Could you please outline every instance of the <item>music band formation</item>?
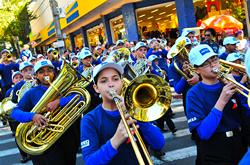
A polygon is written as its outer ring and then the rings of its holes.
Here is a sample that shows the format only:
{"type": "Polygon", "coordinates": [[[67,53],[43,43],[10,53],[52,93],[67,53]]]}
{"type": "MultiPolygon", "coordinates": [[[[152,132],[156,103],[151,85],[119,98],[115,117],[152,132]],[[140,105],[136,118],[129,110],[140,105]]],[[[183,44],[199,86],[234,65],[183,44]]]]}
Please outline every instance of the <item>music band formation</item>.
{"type": "MultiPolygon", "coordinates": [[[[213,41],[215,30],[210,28],[205,30],[206,41],[198,43],[194,41],[195,31],[184,30],[171,48],[164,47],[164,41],[159,39],[144,40],[129,46],[129,44],[119,39],[111,49],[103,51],[101,46],[96,46],[92,53],[89,48],[85,47],[77,53],[59,55],[58,51],[53,48],[48,48],[46,56],[40,54],[35,57],[28,53],[24,53],[19,60],[14,61],[10,51],[6,49],[1,51],[1,58],[0,71],[2,78],[2,91],[5,98],[1,104],[0,118],[4,122],[8,121],[12,132],[21,155],[21,162],[24,163],[31,159],[33,164],[58,164],[63,165],[76,164],[76,153],[80,151],[85,164],[152,164],[151,155],[159,158],[164,155],[163,149],[165,142],[163,134],[165,121],[173,135],[177,130],[170,117],[174,115],[171,109],[171,94],[170,85],[174,88],[175,92],[182,95],[184,110],[192,137],[197,147],[197,153],[196,164],[248,164],[250,160],[250,153],[246,151],[250,143],[250,107],[249,94],[250,52],[245,49],[239,49],[237,45],[240,41],[231,36],[224,38],[223,43],[224,53],[217,42],[213,41]]],[[[29,45],[25,45],[27,51],[29,45]]],[[[239,35],[243,31],[238,31],[239,35]]]]}

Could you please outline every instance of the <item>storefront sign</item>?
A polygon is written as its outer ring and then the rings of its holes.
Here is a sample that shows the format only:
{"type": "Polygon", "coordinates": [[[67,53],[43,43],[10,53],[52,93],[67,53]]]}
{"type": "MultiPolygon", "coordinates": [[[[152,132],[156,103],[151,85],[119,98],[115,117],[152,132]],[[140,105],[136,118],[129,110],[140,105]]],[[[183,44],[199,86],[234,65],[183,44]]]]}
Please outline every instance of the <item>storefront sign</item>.
{"type": "Polygon", "coordinates": [[[54,48],[63,47],[65,46],[64,41],[58,41],[53,43],[54,48]]]}

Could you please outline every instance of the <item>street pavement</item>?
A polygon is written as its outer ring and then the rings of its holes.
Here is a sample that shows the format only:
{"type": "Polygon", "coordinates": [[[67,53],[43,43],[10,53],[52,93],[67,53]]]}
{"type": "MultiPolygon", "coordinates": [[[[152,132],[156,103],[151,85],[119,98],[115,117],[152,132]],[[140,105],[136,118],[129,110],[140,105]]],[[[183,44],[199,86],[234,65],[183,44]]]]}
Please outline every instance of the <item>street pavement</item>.
{"type": "MultiPolygon", "coordinates": [[[[195,142],[191,139],[191,135],[188,129],[188,126],[183,107],[182,103],[182,99],[173,98],[171,105],[173,111],[176,115],[172,119],[178,131],[174,135],[169,131],[163,133],[166,142],[163,150],[165,153],[165,155],[161,157],[161,161],[153,156],[151,157],[155,165],[194,165],[196,157],[196,149],[195,142]]],[[[20,165],[20,155],[15,143],[14,137],[13,137],[9,127],[10,126],[4,127],[0,120],[0,165],[20,165]]],[[[83,165],[84,163],[81,154],[77,154],[77,165],[83,165]]],[[[24,165],[32,165],[32,161],[28,161],[30,162],[24,163],[24,165]]],[[[172,92],[172,96],[179,97],[173,91],[172,92]]],[[[168,129],[167,125],[164,127],[168,129]]]]}

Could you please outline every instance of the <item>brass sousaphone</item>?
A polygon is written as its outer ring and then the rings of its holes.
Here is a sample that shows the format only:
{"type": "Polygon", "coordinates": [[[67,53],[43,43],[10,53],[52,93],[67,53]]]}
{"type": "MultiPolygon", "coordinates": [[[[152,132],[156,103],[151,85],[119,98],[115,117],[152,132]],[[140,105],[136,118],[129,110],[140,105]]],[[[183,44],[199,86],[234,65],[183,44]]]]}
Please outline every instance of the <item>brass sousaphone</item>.
{"type": "MultiPolygon", "coordinates": [[[[31,112],[40,114],[45,116],[49,120],[48,127],[44,125],[44,129],[39,130],[36,126],[34,122],[24,123],[19,124],[16,131],[16,140],[19,147],[25,152],[32,155],[37,155],[41,154],[45,151],[57,141],[62,135],[77,119],[89,107],[90,103],[90,95],[87,90],[80,86],[73,86],[78,82],[87,81],[81,74],[66,62],[64,61],[63,67],[60,73],[56,79],[52,84],[49,80],[50,85],[51,84],[42,97],[39,101],[31,111],[31,112]],[[61,97],[66,97],[74,93],[78,93],[64,108],[58,107],[52,114],[46,111],[46,106],[48,103],[61,97]],[[84,101],[79,101],[80,97],[82,97],[84,101]]],[[[46,77],[46,81],[50,78],[46,77]]]]}

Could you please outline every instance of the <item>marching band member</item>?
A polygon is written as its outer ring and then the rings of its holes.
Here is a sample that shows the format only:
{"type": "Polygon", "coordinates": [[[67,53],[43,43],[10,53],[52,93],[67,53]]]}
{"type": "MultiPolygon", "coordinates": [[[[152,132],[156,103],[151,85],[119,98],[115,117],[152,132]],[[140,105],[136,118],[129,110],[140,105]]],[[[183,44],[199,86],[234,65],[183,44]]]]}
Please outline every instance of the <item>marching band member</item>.
{"type": "Polygon", "coordinates": [[[136,61],[136,57],[135,48],[136,47],[131,48],[131,52],[130,56],[133,61],[136,61]]]}
{"type": "Polygon", "coordinates": [[[30,57],[28,61],[29,62],[34,66],[36,63],[36,58],[34,57],[30,57]]]}
{"type": "Polygon", "coordinates": [[[54,66],[55,74],[58,75],[58,72],[59,74],[61,68],[62,62],[59,61],[59,54],[55,59],[52,55],[52,52],[56,50],[53,48],[49,48],[47,51],[48,60],[50,60],[54,66]]]}
{"type": "Polygon", "coordinates": [[[12,79],[11,75],[12,75],[14,71],[18,71],[19,66],[18,62],[16,65],[13,61],[9,61],[6,59],[6,55],[11,53],[10,52],[10,51],[6,49],[5,49],[1,51],[1,57],[0,70],[0,74],[2,78],[2,83],[1,81],[2,87],[3,99],[5,96],[5,92],[6,94],[7,90],[11,88],[13,83],[11,79],[12,79]]]}
{"type": "Polygon", "coordinates": [[[97,58],[93,60],[93,64],[96,65],[98,65],[100,62],[100,58],[102,54],[102,47],[101,46],[97,46],[95,49],[94,53],[95,51],[94,55],[95,53],[95,55],[97,58]]]}
{"type": "Polygon", "coordinates": [[[158,75],[161,76],[166,76],[166,81],[170,80],[168,78],[168,74],[167,76],[165,69],[164,71],[163,69],[161,74],[159,71],[160,68],[158,67],[159,61],[158,60],[159,58],[155,55],[150,55],[148,59],[152,62],[154,62],[155,66],[155,68],[153,64],[153,66],[156,70],[157,73],[158,71],[158,75]]]}
{"type": "MultiPolygon", "coordinates": [[[[20,90],[25,83],[27,81],[32,80],[33,73],[33,65],[29,62],[22,62],[19,67],[20,73],[22,74],[23,78],[23,80],[19,82],[14,86],[13,91],[12,97],[11,101],[14,103],[18,103],[18,100],[17,91],[20,90]]],[[[31,159],[30,158],[25,152],[20,149],[18,145],[17,146],[21,155],[22,156],[20,161],[22,162],[26,162],[31,159]]],[[[13,123],[12,121],[13,132],[17,132],[16,131],[17,126],[21,123],[18,121],[14,121],[13,123]]]]}
{"type": "Polygon", "coordinates": [[[213,28],[209,28],[205,30],[205,34],[204,34],[206,41],[204,42],[199,43],[202,44],[206,44],[210,46],[216,54],[217,52],[218,54],[219,48],[219,44],[213,40],[213,37],[216,37],[216,32],[213,28]]]}
{"type": "MultiPolygon", "coordinates": [[[[132,65],[133,65],[137,62],[142,58],[146,58],[145,55],[146,53],[147,55],[147,46],[146,44],[142,42],[139,42],[136,44],[135,51],[137,57],[136,62],[133,63],[132,65]]],[[[154,74],[159,75],[158,73],[152,65],[152,62],[150,60],[146,59],[146,61],[147,63],[150,68],[150,72],[154,74]]]]}
{"type": "Polygon", "coordinates": [[[189,62],[195,67],[195,71],[202,76],[202,81],[190,89],[187,94],[187,115],[189,128],[190,132],[197,132],[201,139],[199,148],[196,150],[201,154],[202,162],[204,164],[238,164],[238,163],[246,152],[246,145],[240,133],[239,129],[241,122],[238,106],[236,99],[242,101],[243,96],[235,93],[235,86],[232,82],[226,85],[217,78],[218,74],[213,73],[213,68],[220,68],[218,54],[214,53],[213,49],[207,45],[199,45],[192,49],[189,55],[189,62]]]}
{"type": "Polygon", "coordinates": [[[181,35],[181,37],[186,37],[190,39],[192,45],[193,45],[195,41],[195,37],[194,34],[195,36],[195,31],[193,30],[184,30],[181,35]]]}
{"type": "Polygon", "coordinates": [[[239,41],[236,46],[237,46],[237,48],[240,54],[241,53],[245,53],[245,51],[246,53],[245,48],[247,41],[248,40],[244,39],[244,34],[243,30],[239,30],[238,32],[237,30],[237,37],[239,38],[238,42],[239,41]]]}
{"type": "MultiPolygon", "coordinates": [[[[242,159],[239,164],[240,165],[246,165],[250,164],[250,149],[248,149],[248,151],[242,159]]],[[[246,69],[247,74],[250,75],[250,51],[248,50],[247,50],[245,59],[246,69]]],[[[249,114],[248,114],[247,115],[249,118],[250,116],[249,114]]]]}
{"type": "Polygon", "coordinates": [[[77,63],[77,68],[76,68],[79,72],[78,68],[79,70],[79,60],[78,56],[74,55],[76,56],[72,56],[71,61],[71,66],[73,63],[77,63]]]}
{"type": "Polygon", "coordinates": [[[32,80],[33,73],[34,73],[33,69],[33,65],[29,62],[22,62],[19,67],[20,72],[23,76],[24,79],[15,85],[13,91],[12,101],[13,103],[17,103],[18,102],[18,98],[17,94],[16,94],[18,90],[22,88],[22,87],[25,83],[26,82],[30,80],[32,80]]]}
{"type": "MultiPolygon", "coordinates": [[[[199,82],[199,76],[194,73],[193,72],[194,77],[188,80],[187,80],[178,72],[174,66],[174,63],[172,62],[170,65],[169,70],[169,81],[170,85],[174,87],[176,93],[181,94],[182,92],[184,111],[186,116],[186,94],[189,89],[193,86],[199,82]]],[[[189,68],[188,63],[187,61],[183,61],[177,57],[174,57],[173,62],[175,59],[178,59],[183,62],[184,65],[180,64],[182,63],[177,62],[177,64],[180,70],[184,72],[187,76],[188,72],[187,72],[189,68]]],[[[180,40],[184,39],[186,40],[185,47],[189,53],[191,50],[191,42],[189,38],[185,37],[179,37],[176,41],[176,45],[180,40]]]]}
{"type": "Polygon", "coordinates": [[[125,47],[124,42],[123,40],[118,40],[116,43],[116,49],[124,48],[125,47]]]}
{"type": "Polygon", "coordinates": [[[89,51],[81,51],[80,55],[80,59],[82,64],[79,68],[79,72],[81,73],[87,68],[91,67],[92,63],[93,57],[92,53],[89,51]]]}
{"type": "MultiPolygon", "coordinates": [[[[122,121],[118,110],[112,96],[108,93],[110,89],[115,89],[118,95],[120,94],[123,84],[121,77],[123,73],[123,68],[119,64],[111,62],[105,62],[95,67],[93,71],[94,87],[95,91],[101,94],[103,102],[95,109],[84,116],[81,122],[81,145],[83,158],[86,164],[86,165],[93,164],[138,164],[138,161],[135,155],[131,144],[127,142],[128,138],[128,135],[122,121]]],[[[142,132],[143,136],[152,149],[158,150],[162,149],[165,143],[164,137],[160,131],[154,126],[148,122],[142,122],[134,120],[127,120],[128,124],[137,123],[141,132],[142,132]]],[[[123,100],[123,97],[118,96],[119,99],[123,100]]],[[[126,119],[131,115],[125,115],[126,119]]],[[[122,100],[122,107],[124,107],[124,104],[122,100]]]]}
{"type": "Polygon", "coordinates": [[[236,44],[240,41],[236,41],[236,39],[234,37],[230,36],[231,37],[226,37],[223,41],[223,45],[224,45],[226,49],[225,52],[220,55],[219,56],[220,59],[226,60],[226,59],[228,55],[229,54],[235,52],[236,52],[236,44]]]}
{"type": "MultiPolygon", "coordinates": [[[[45,79],[46,76],[49,76],[50,80],[54,80],[56,75],[55,76],[54,65],[48,60],[39,60],[34,67],[37,79],[39,85],[29,90],[25,94],[14,109],[12,110],[11,117],[22,123],[34,121],[38,129],[42,129],[47,126],[48,119],[43,116],[43,115],[35,113],[30,112],[34,106],[35,106],[46,91],[50,86],[50,85],[45,79]]],[[[79,142],[79,134],[78,136],[74,123],[54,144],[41,155],[31,155],[31,158],[34,165],[56,165],[54,164],[63,165],[74,165],[76,162],[76,153],[78,148],[79,142]]],[[[46,110],[51,112],[53,114],[54,111],[58,106],[63,107],[77,94],[74,94],[67,97],[63,97],[50,102],[46,106],[46,110]]],[[[79,100],[84,100],[81,96],[79,100]]]]}
{"type": "MultiPolygon", "coordinates": [[[[97,107],[102,101],[101,97],[100,99],[98,92],[97,94],[93,87],[93,82],[91,82],[86,88],[90,94],[91,96],[91,102],[89,108],[83,113],[85,114],[91,111],[97,107]]],[[[80,54],[80,58],[83,65],[79,68],[79,72],[81,73],[86,69],[91,67],[91,63],[92,63],[93,56],[90,51],[82,51],[80,54]]]]}
{"type": "MultiPolygon", "coordinates": [[[[246,113],[247,109],[243,106],[240,103],[240,108],[242,112],[241,115],[242,122],[241,127],[241,132],[243,136],[248,144],[249,147],[250,145],[250,120],[247,116],[246,113]]],[[[242,85],[246,86],[247,76],[247,74],[242,74],[239,69],[233,68],[231,72],[231,73],[236,81],[241,83],[242,85]]],[[[227,57],[226,61],[232,62],[238,64],[242,64],[240,63],[244,60],[236,53],[230,53],[227,57]]]]}
{"type": "Polygon", "coordinates": [[[45,56],[41,55],[43,54],[38,54],[37,57],[37,62],[41,60],[46,59],[45,56]]]}
{"type": "MultiPolygon", "coordinates": [[[[19,71],[15,71],[12,75],[12,81],[14,84],[15,85],[19,82],[23,80],[23,76],[19,71]]],[[[9,121],[9,124],[12,132],[12,136],[15,136],[15,129],[14,125],[12,121],[9,121]]],[[[13,92],[14,87],[10,88],[7,92],[6,91],[5,98],[10,97],[12,90],[13,92]]],[[[12,94],[13,96],[13,93],[12,94]]]]}
{"type": "Polygon", "coordinates": [[[160,48],[163,50],[160,50],[158,49],[159,45],[158,41],[155,39],[153,39],[149,41],[149,45],[150,49],[148,51],[146,55],[146,58],[150,58],[148,57],[153,54],[157,56],[159,59],[158,58],[159,63],[159,67],[163,70],[165,70],[166,73],[168,73],[167,64],[165,61],[167,57],[168,51],[163,48],[160,48]]]}

